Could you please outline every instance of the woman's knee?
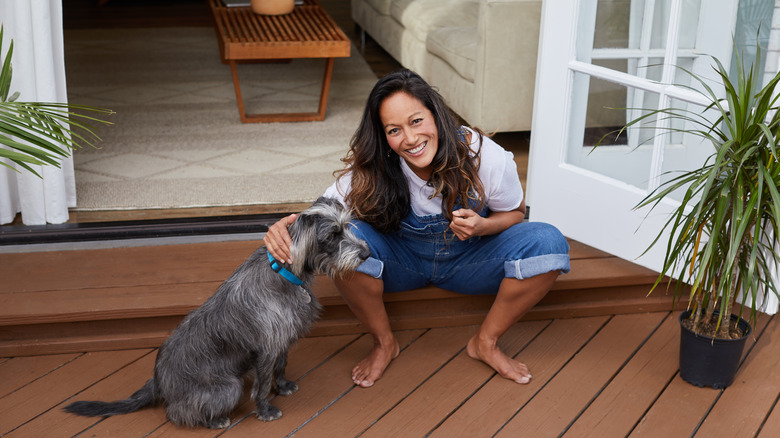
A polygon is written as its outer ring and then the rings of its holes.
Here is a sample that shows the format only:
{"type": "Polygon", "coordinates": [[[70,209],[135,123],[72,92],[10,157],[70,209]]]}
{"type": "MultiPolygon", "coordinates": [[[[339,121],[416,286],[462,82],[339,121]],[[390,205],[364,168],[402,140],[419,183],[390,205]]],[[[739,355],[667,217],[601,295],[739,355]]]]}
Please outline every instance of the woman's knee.
{"type": "Polygon", "coordinates": [[[524,279],[550,272],[566,273],[570,270],[569,245],[564,235],[555,227],[547,223],[535,222],[523,223],[524,227],[519,227],[515,236],[517,246],[515,255],[509,258],[504,265],[505,277],[524,279]]]}
{"type": "MultiPolygon", "coordinates": [[[[392,246],[394,243],[392,237],[381,233],[368,223],[354,219],[350,224],[353,233],[357,238],[366,242],[369,247],[371,253],[371,257],[378,261],[383,260],[390,254],[392,254],[392,246]]],[[[365,273],[371,274],[370,271],[365,273]]]]}
{"type": "Polygon", "coordinates": [[[569,250],[568,240],[556,227],[550,224],[541,222],[526,222],[516,227],[516,233],[514,237],[520,246],[525,247],[529,254],[526,255],[563,254],[568,254],[569,250]]]}
{"type": "Polygon", "coordinates": [[[559,254],[568,254],[570,248],[566,237],[553,225],[545,223],[538,223],[539,242],[547,245],[550,253],[559,254]]]}

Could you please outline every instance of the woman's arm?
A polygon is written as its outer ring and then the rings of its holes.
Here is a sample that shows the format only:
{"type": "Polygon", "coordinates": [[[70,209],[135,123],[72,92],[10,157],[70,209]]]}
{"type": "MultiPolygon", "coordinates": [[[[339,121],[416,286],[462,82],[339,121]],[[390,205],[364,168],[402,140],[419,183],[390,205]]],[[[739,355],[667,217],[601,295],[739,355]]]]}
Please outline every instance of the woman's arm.
{"type": "Polygon", "coordinates": [[[514,210],[503,212],[492,212],[485,219],[472,210],[468,209],[461,209],[453,212],[453,218],[450,227],[459,239],[464,240],[476,236],[480,236],[497,234],[507,229],[513,225],[520,223],[524,220],[526,209],[525,201],[523,200],[518,208],[514,210]]]}

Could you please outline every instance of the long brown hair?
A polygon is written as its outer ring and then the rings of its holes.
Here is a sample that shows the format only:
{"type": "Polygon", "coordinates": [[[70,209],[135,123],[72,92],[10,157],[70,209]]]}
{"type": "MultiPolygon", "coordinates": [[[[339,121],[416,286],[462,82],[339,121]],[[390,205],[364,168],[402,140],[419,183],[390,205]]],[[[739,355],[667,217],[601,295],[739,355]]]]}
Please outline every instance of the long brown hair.
{"type": "MultiPolygon", "coordinates": [[[[480,149],[473,156],[465,134],[461,132],[456,118],[439,93],[417,74],[405,68],[389,74],[379,80],[369,95],[359,126],[351,139],[349,152],[343,160],[346,168],[336,172],[337,177],[351,171],[351,189],[345,199],[356,218],[365,221],[382,233],[398,230],[402,219],[411,212],[409,188],[398,158],[388,144],[379,113],[380,106],[385,99],[399,92],[403,92],[421,101],[433,114],[438,132],[438,149],[432,161],[433,170],[427,184],[435,189],[433,197],[441,194],[443,215],[452,221],[452,212],[456,205],[481,210],[484,205],[484,188],[478,176],[480,161],[480,149]]],[[[480,148],[483,134],[478,130],[480,148]]]]}

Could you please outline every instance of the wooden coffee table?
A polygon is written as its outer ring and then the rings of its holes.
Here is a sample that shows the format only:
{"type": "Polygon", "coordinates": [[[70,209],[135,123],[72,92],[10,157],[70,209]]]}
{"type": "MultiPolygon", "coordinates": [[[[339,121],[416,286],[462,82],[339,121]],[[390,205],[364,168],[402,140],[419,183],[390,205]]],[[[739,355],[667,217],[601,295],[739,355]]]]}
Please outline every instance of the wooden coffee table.
{"type": "Polygon", "coordinates": [[[209,0],[216,24],[216,31],[222,61],[230,64],[240,117],[243,123],[263,122],[318,121],[324,120],[335,57],[349,57],[351,44],[348,38],[327,13],[317,4],[316,0],[305,0],[304,5],[296,5],[292,13],[284,15],[272,16],[254,14],[249,7],[224,7],[220,0],[209,0]],[[236,67],[237,61],[261,60],[287,60],[295,58],[326,58],[325,72],[322,85],[318,111],[310,113],[280,113],[246,114],[236,67]]]}

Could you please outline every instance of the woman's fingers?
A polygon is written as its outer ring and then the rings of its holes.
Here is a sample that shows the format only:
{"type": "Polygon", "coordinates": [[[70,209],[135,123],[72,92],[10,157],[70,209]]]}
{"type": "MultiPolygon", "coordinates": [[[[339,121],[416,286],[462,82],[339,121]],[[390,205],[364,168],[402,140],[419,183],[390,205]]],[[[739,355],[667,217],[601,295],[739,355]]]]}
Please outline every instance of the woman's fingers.
{"type": "Polygon", "coordinates": [[[476,220],[479,216],[472,210],[468,209],[460,209],[453,212],[453,219],[450,225],[450,227],[458,238],[461,240],[466,240],[476,235],[476,220]]]}
{"type": "Polygon", "coordinates": [[[296,214],[292,214],[278,221],[274,224],[270,226],[264,240],[265,245],[273,257],[289,264],[292,260],[290,248],[292,244],[291,238],[287,229],[294,221],[297,216],[296,214]]]}

